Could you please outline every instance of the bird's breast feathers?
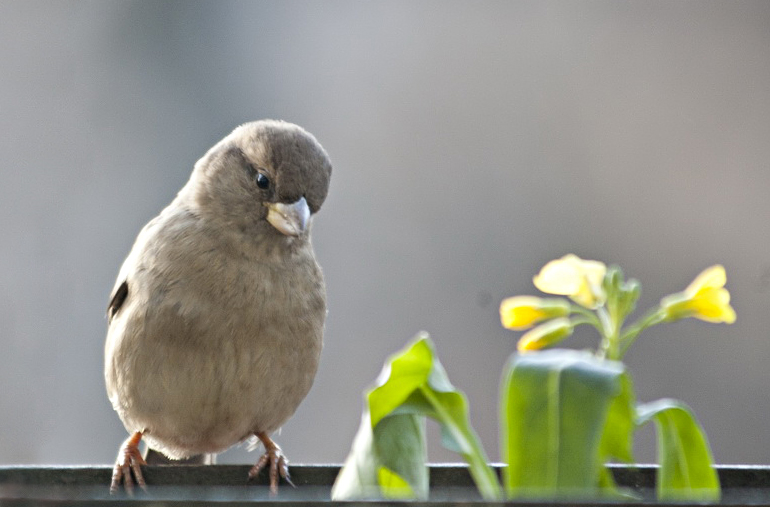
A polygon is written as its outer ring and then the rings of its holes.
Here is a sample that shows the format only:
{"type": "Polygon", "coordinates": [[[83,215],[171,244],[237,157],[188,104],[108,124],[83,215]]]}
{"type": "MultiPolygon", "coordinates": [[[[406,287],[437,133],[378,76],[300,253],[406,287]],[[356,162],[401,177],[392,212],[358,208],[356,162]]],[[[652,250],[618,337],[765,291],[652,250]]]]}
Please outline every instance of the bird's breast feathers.
{"type": "Polygon", "coordinates": [[[312,384],[317,367],[326,312],[323,279],[308,244],[308,255],[296,254],[284,258],[282,262],[260,262],[231,244],[199,231],[189,236],[157,223],[145,233],[176,235],[173,241],[160,241],[139,237],[130,257],[134,269],[126,275],[129,296],[111,321],[107,343],[107,380],[111,399],[126,425],[148,430],[153,447],[177,457],[191,449],[213,451],[228,447],[254,430],[273,431],[289,418],[312,384]],[[187,237],[194,237],[197,249],[188,248],[187,237]],[[221,429],[225,419],[232,429],[225,433],[221,429]],[[212,243],[200,248],[206,240],[212,243]]]}

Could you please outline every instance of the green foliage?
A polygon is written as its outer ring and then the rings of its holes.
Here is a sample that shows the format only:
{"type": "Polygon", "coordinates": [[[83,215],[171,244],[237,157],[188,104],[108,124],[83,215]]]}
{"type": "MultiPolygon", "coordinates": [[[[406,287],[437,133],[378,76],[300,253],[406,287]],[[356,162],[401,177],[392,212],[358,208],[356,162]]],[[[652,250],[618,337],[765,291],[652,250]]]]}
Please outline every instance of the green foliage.
{"type": "Polygon", "coordinates": [[[660,465],[656,481],[659,500],[670,501],[694,500],[701,501],[718,501],[720,497],[720,486],[718,476],[712,465],[713,459],[705,434],[688,407],[679,401],[667,399],[663,399],[637,407],[638,424],[642,425],[651,420],[655,423],[658,439],[658,459],[660,465]]]}
{"type": "Polygon", "coordinates": [[[400,499],[411,497],[426,499],[428,494],[428,473],[425,464],[427,457],[425,438],[425,426],[423,418],[413,414],[396,414],[381,421],[376,428],[372,427],[369,414],[365,413],[350,453],[332,488],[332,500],[393,498],[400,499]]]}
{"type": "Polygon", "coordinates": [[[500,487],[494,472],[489,466],[477,436],[469,424],[467,402],[464,394],[452,386],[441,364],[435,356],[433,345],[427,334],[422,333],[404,349],[386,362],[376,387],[367,393],[363,419],[351,451],[333,487],[332,498],[338,500],[381,498],[400,499],[410,496],[419,499],[428,498],[428,478],[425,447],[425,418],[429,417],[437,421],[441,428],[443,446],[458,453],[469,463],[471,474],[483,497],[490,500],[502,498],[500,487]]]}
{"type": "Polygon", "coordinates": [[[619,361],[643,330],[655,325],[691,317],[710,322],[733,323],[736,317],[729,301],[724,267],[717,265],[706,268],[684,291],[666,297],[630,325],[625,322],[635,310],[642,286],[636,279],[625,280],[621,268],[570,254],[546,264],[533,280],[536,287],[547,294],[567,296],[573,301],[569,317],[548,315],[543,309],[555,307],[557,300],[526,296],[514,296],[503,301],[500,308],[501,322],[508,329],[528,331],[519,339],[518,350],[527,354],[512,359],[505,375],[502,397],[502,430],[503,454],[508,465],[504,478],[507,493],[511,496],[572,496],[576,494],[602,494],[616,491],[611,475],[603,466],[609,458],[631,461],[632,433],[638,424],[654,421],[658,431],[659,470],[657,484],[658,499],[712,501],[720,498],[720,486],[705,434],[687,407],[677,401],[663,400],[635,408],[630,378],[619,361]],[[567,337],[548,334],[548,326],[562,325],[567,320],[571,326],[588,325],[596,328],[601,340],[594,355],[557,349],[528,354],[551,346],[567,337]],[[570,471],[576,462],[584,464],[580,470],[570,471]]]}
{"type": "Polygon", "coordinates": [[[598,359],[589,353],[557,349],[540,353],[514,357],[507,366],[502,386],[501,419],[503,459],[507,464],[502,477],[508,497],[600,496],[607,493],[617,493],[610,476],[605,476],[604,465],[609,457],[631,460],[631,436],[633,428],[633,397],[628,376],[622,363],[598,359]]]}
{"type": "MultiPolygon", "coordinates": [[[[684,291],[665,298],[628,326],[625,321],[634,311],[642,288],[637,280],[625,280],[621,268],[569,255],[546,264],[533,281],[542,292],[569,297],[571,301],[520,295],[505,299],[500,308],[501,323],[509,329],[526,331],[517,344],[521,355],[513,355],[503,374],[500,405],[501,453],[506,465],[503,471],[504,492],[508,498],[629,498],[618,488],[606,464],[613,460],[632,462],[633,432],[641,425],[653,421],[657,428],[659,464],[657,480],[658,500],[711,502],[720,499],[720,485],[706,436],[690,410],[683,403],[666,399],[636,407],[630,375],[620,360],[646,327],[691,317],[710,322],[734,323],[736,314],[729,304],[724,267],[717,265],[704,270],[684,291]],[[569,337],[576,326],[591,325],[602,338],[595,353],[558,349],[543,350],[569,337]]],[[[425,418],[430,417],[440,424],[443,446],[460,454],[469,465],[469,470],[484,499],[501,500],[503,489],[489,465],[474,429],[469,424],[466,397],[452,386],[426,334],[421,334],[401,352],[388,359],[375,387],[367,393],[362,422],[350,453],[333,487],[333,500],[428,498],[429,487],[426,463],[425,418]]]]}
{"type": "Polygon", "coordinates": [[[620,362],[599,359],[589,353],[554,348],[537,354],[514,356],[506,369],[502,389],[501,409],[503,458],[508,465],[502,474],[507,497],[599,497],[620,494],[605,466],[609,459],[632,462],[632,435],[638,426],[654,420],[658,431],[659,468],[657,482],[658,499],[670,501],[717,501],[720,496],[720,487],[705,434],[688,408],[680,402],[666,399],[635,407],[630,376],[620,362]]]}

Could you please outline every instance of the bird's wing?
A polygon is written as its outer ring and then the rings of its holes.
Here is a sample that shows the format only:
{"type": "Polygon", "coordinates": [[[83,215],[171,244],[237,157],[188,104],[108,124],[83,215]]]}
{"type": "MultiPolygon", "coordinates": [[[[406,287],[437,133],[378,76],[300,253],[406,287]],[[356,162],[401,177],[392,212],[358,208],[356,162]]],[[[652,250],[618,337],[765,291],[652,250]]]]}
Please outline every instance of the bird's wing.
{"type": "Polygon", "coordinates": [[[142,253],[147,247],[149,241],[157,231],[160,217],[156,217],[146,224],[140,232],[129,254],[125,260],[119,271],[116,283],[111,294],[107,310],[108,326],[114,317],[125,302],[129,294],[129,279],[132,279],[132,290],[136,290],[136,281],[133,275],[136,270],[137,260],[141,257],[142,253]]]}
{"type": "Polygon", "coordinates": [[[127,280],[125,280],[118,285],[111,296],[107,311],[108,323],[109,324],[116,313],[120,310],[128,295],[129,289],[127,280]]]}

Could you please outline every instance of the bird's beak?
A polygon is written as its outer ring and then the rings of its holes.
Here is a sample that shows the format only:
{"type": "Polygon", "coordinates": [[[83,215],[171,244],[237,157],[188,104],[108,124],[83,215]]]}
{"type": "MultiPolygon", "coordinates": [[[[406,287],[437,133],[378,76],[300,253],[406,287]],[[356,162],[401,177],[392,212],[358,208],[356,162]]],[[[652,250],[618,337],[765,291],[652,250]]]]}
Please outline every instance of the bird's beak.
{"type": "Polygon", "coordinates": [[[306,230],[309,222],[310,212],[308,205],[304,197],[293,203],[288,204],[282,203],[274,203],[268,204],[268,212],[267,219],[270,224],[283,234],[289,236],[299,236],[306,230]]]}

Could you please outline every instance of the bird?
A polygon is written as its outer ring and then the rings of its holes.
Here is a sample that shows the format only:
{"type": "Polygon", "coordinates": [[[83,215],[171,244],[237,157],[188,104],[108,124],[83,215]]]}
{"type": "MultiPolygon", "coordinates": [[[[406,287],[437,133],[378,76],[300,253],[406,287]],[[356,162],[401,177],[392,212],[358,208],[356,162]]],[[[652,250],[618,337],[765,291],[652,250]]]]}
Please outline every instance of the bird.
{"type": "Polygon", "coordinates": [[[249,480],[268,467],[270,494],[277,494],[280,477],[291,484],[287,458],[270,436],[291,417],[311,388],[318,367],[327,312],[325,282],[310,239],[312,221],[327,197],[332,169],[329,156],[314,136],[298,125],[280,120],[260,120],[240,125],[206,152],[195,164],[189,180],[165,209],[141,229],[119,272],[109,299],[105,348],[105,380],[108,397],[129,435],[119,450],[109,491],[133,494],[134,484],[147,489],[140,465],[146,464],[139,448],[142,439],[150,452],[174,460],[199,461],[199,457],[219,453],[240,442],[258,439],[266,450],[248,473],[249,480]]]}

